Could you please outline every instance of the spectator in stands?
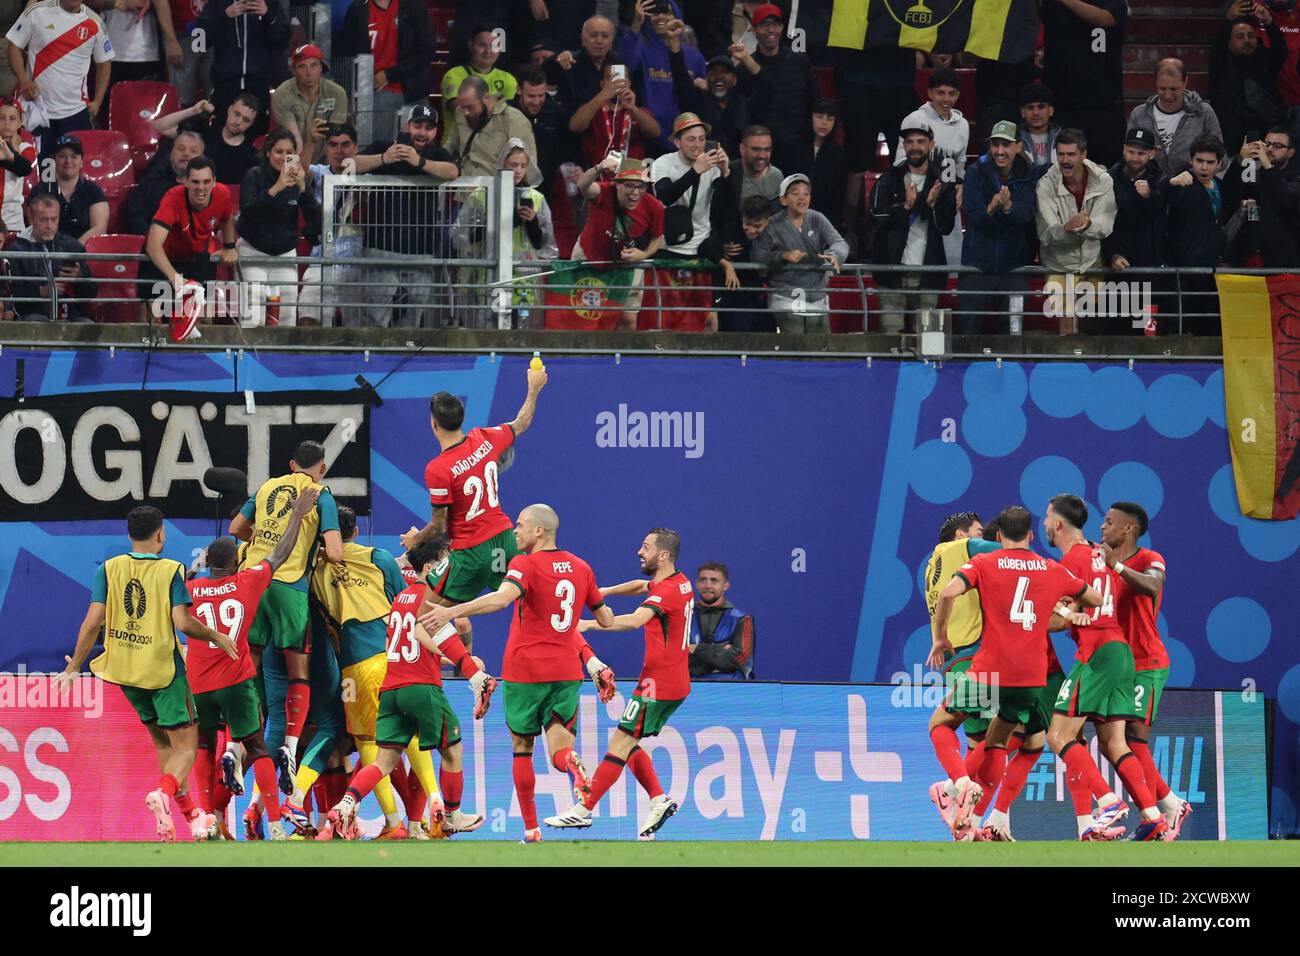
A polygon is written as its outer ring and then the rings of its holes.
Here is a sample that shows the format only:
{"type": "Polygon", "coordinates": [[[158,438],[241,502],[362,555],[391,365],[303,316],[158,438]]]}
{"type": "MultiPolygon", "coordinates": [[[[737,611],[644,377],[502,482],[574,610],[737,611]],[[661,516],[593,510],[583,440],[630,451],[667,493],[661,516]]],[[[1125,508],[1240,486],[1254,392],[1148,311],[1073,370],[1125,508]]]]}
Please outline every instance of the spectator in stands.
{"type": "Polygon", "coordinates": [[[13,98],[18,80],[9,64],[8,50],[9,42],[5,37],[23,11],[25,4],[22,0],[0,0],[0,98],[13,98]]]}
{"type": "MultiPolygon", "coordinates": [[[[956,215],[956,187],[952,179],[945,180],[937,162],[933,161],[934,137],[926,117],[916,112],[905,119],[900,131],[906,157],[880,176],[869,199],[875,245],[874,263],[910,265],[945,265],[944,237],[952,230],[956,215]]],[[[896,333],[905,329],[906,316],[935,308],[938,291],[946,285],[945,273],[923,273],[878,272],[875,277],[880,290],[881,330],[896,333]]]]}
{"type": "Polygon", "coordinates": [[[811,61],[808,56],[782,44],[784,17],[776,5],[768,2],[755,11],[754,31],[758,39],[758,48],[753,58],[768,75],[768,81],[777,94],[764,102],[755,102],[754,121],[768,127],[772,134],[774,145],[773,161],[778,165],[784,165],[786,153],[797,153],[817,96],[811,61]]]}
{"type": "Polygon", "coordinates": [[[1295,162],[1295,139],[1289,125],[1283,124],[1269,129],[1262,141],[1248,142],[1228,166],[1222,180],[1224,207],[1239,218],[1237,228],[1228,230],[1232,234],[1226,257],[1232,264],[1249,265],[1259,259],[1266,268],[1293,268],[1300,264],[1300,253],[1296,235],[1297,215],[1300,211],[1300,163],[1295,162]]]}
{"type": "Polygon", "coordinates": [[[678,148],[676,152],[663,155],[654,161],[651,171],[654,194],[665,207],[665,254],[693,258],[701,243],[709,236],[711,203],[719,181],[726,178],[730,171],[729,159],[716,143],[708,140],[709,127],[693,113],[683,113],[673,121],[672,138],[678,148]]]}
{"type": "Polygon", "coordinates": [[[689,669],[692,679],[753,680],[754,640],[754,622],[752,616],[743,613],[725,598],[729,585],[729,572],[725,564],[718,562],[706,562],[697,570],[695,612],[691,621],[689,641],[689,669]]]}
{"type": "MultiPolygon", "coordinates": [[[[334,308],[339,298],[334,288],[354,284],[357,270],[350,266],[328,266],[325,273],[320,265],[311,265],[305,271],[298,300],[297,321],[298,326],[333,325],[334,308]]],[[[352,169],[357,151],[357,132],[351,124],[336,124],[326,131],[324,147],[326,163],[310,165],[307,170],[307,182],[318,205],[323,203],[324,177],[329,174],[341,175],[352,169]]],[[[336,258],[361,257],[363,250],[362,229],[353,222],[358,199],[354,193],[344,196],[339,208],[335,210],[335,229],[331,255],[336,258]]],[[[316,258],[324,254],[320,227],[313,233],[309,227],[307,234],[313,245],[309,255],[316,258]]]]}
{"type": "Polygon", "coordinates": [[[94,236],[106,233],[110,214],[109,204],[103,190],[95,183],[82,176],[84,161],[84,150],[79,137],[66,133],[54,146],[54,181],[43,181],[36,186],[34,191],[47,193],[57,198],[63,207],[58,230],[77,239],[83,246],[94,236]]]}
{"type": "Polygon", "coordinates": [[[431,64],[436,54],[436,39],[424,0],[354,0],[348,10],[334,55],[345,57],[374,54],[374,108],[377,130],[385,139],[392,127],[384,125],[404,104],[425,103],[433,87],[431,64]]]}
{"type": "MultiPolygon", "coordinates": [[[[1218,267],[1226,245],[1223,225],[1235,212],[1225,207],[1222,188],[1215,174],[1225,154],[1224,143],[1212,137],[1202,137],[1189,148],[1190,167],[1167,180],[1166,198],[1168,213],[1166,265],[1177,267],[1218,267]]],[[[1181,277],[1181,311],[1184,331],[1207,335],[1219,335],[1218,297],[1213,276],[1186,275],[1181,277]]]]}
{"type": "Polygon", "coordinates": [[[1119,159],[1124,128],[1123,105],[1123,40],[1128,11],[1126,0],[1044,0],[1042,8],[1044,47],[1044,81],[1055,92],[1057,118],[1060,125],[1084,131],[1091,145],[1091,152],[1097,163],[1108,164],[1119,159]]]}
{"type": "MultiPolygon", "coordinates": [[[[584,172],[577,183],[590,202],[588,219],[572,252],[571,259],[598,262],[640,263],[653,258],[664,247],[664,205],[649,192],[650,186],[649,173],[642,159],[610,157],[584,172]],[[599,181],[602,173],[614,177],[609,181],[599,181]]],[[[631,277],[629,294],[625,300],[620,329],[636,329],[645,276],[643,268],[637,266],[631,277]]]]}
{"type": "MultiPolygon", "coordinates": [[[[1022,96],[1026,87],[1040,84],[1042,70],[1035,64],[1035,56],[1031,55],[1022,61],[1014,62],[979,59],[975,65],[975,90],[977,107],[974,127],[980,131],[989,131],[996,122],[1003,120],[1016,120],[1018,116],[1022,134],[1028,121],[1020,111],[1023,104],[1022,96]]],[[[1035,166],[1035,157],[1025,152],[1025,159],[1035,166]]],[[[1051,155],[1049,149],[1047,162],[1051,155]]]]}
{"type": "Polygon", "coordinates": [[[1260,132],[1286,121],[1286,107],[1278,91],[1278,78],[1287,53],[1285,38],[1266,7],[1252,4],[1251,0],[1233,0],[1212,46],[1209,78],[1211,99],[1221,126],[1225,147],[1236,151],[1251,132],[1250,140],[1255,140],[1260,132]],[[1261,23],[1267,35],[1268,46],[1261,44],[1259,34],[1261,23]]]}
{"type": "MultiPolygon", "coordinates": [[[[7,262],[11,303],[15,319],[26,321],[46,321],[52,318],[75,321],[87,320],[85,303],[67,302],[71,298],[94,299],[97,285],[89,279],[89,270],[84,260],[8,257],[7,262]],[[52,315],[51,301],[53,291],[58,315],[52,315]],[[41,301],[15,301],[22,298],[37,299],[41,301]]],[[[86,248],[73,236],[60,230],[60,202],[48,192],[35,192],[26,200],[27,215],[31,224],[29,235],[18,234],[11,239],[7,251],[14,253],[61,253],[85,256],[86,248]]]]}
{"type": "Polygon", "coordinates": [[[1020,93],[1019,114],[1022,120],[1019,132],[1024,156],[1032,167],[1043,168],[1053,163],[1055,152],[1055,140],[1062,127],[1052,121],[1054,113],[1052,92],[1043,84],[1029,84],[1020,93]]]}
{"type": "MultiPolygon", "coordinates": [[[[291,32],[287,16],[278,0],[209,0],[199,21],[200,28],[206,30],[206,40],[213,53],[210,75],[212,89],[211,101],[218,116],[225,115],[227,108],[243,94],[250,93],[256,98],[259,111],[249,132],[250,137],[255,138],[266,132],[269,126],[268,117],[260,112],[261,104],[267,102],[271,91],[283,78],[291,32]]],[[[210,149],[215,143],[211,136],[205,138],[210,149]]]]}
{"type": "Polygon", "coordinates": [[[588,19],[604,10],[607,17],[613,17],[612,0],[541,0],[528,0],[528,9],[532,22],[525,25],[535,35],[541,35],[553,41],[559,49],[571,49],[579,43],[581,31],[588,19]]]}
{"type": "Polygon", "coordinates": [[[729,156],[738,154],[743,130],[751,125],[752,103],[773,96],[767,76],[743,45],[738,44],[731,48],[731,54],[723,53],[708,60],[703,88],[692,78],[682,54],[680,20],[670,28],[668,43],[675,92],[682,111],[694,112],[712,127],[712,134],[729,156]],[[732,55],[736,56],[744,71],[745,81],[741,84],[732,55]]]}
{"type": "Polygon", "coordinates": [[[173,30],[181,51],[181,60],[177,65],[171,55],[167,56],[169,80],[177,88],[181,107],[188,107],[201,98],[208,85],[212,52],[204,43],[197,43],[195,33],[199,18],[206,6],[206,0],[168,0],[173,30]]]}
{"type": "Polygon", "coordinates": [[[271,95],[271,107],[275,124],[291,133],[302,145],[302,158],[304,165],[319,161],[322,155],[326,127],[346,122],[349,114],[348,96],[341,85],[322,75],[328,70],[322,50],[314,44],[305,44],[295,50],[292,57],[293,76],[278,86],[271,95]]]}
{"type": "Polygon", "coordinates": [[[15,103],[5,100],[0,102],[0,170],[4,171],[0,179],[0,231],[20,231],[24,228],[23,213],[24,189],[25,180],[33,169],[37,156],[33,137],[22,126],[21,111],[15,103]]]}
{"type": "Polygon", "coordinates": [[[1278,91],[1287,107],[1287,121],[1300,136],[1300,85],[1300,11],[1297,7],[1297,0],[1264,0],[1286,42],[1286,56],[1278,77],[1278,91]]]}
{"type": "MultiPolygon", "coordinates": [[[[970,133],[969,124],[961,112],[954,107],[960,96],[959,79],[954,69],[940,68],[932,71],[927,82],[927,102],[912,114],[911,121],[914,126],[919,115],[933,132],[935,153],[932,159],[938,164],[940,179],[957,184],[956,203],[961,205],[961,181],[964,175],[970,133]]],[[[944,243],[947,262],[953,265],[961,261],[962,232],[959,219],[945,236],[944,243]]],[[[894,155],[895,163],[903,162],[905,157],[901,140],[894,155]]]]}
{"type": "Polygon", "coordinates": [[[536,162],[541,172],[544,184],[552,183],[561,164],[574,162],[579,156],[578,144],[568,126],[568,119],[556,99],[548,93],[546,75],[538,68],[523,73],[514,105],[530,124],[537,151],[536,162]]]}
{"type": "Polygon", "coordinates": [[[722,266],[724,291],[714,293],[714,305],[719,317],[718,327],[721,332],[772,332],[776,331],[773,315],[767,308],[761,271],[755,270],[736,271],[733,263],[750,261],[754,242],[764,230],[773,213],[772,204],[761,196],[752,194],[740,204],[740,219],[712,229],[709,236],[700,246],[699,255],[722,266]]]}
{"type": "Polygon", "coordinates": [[[17,79],[17,88],[23,100],[34,103],[32,114],[27,120],[38,143],[41,159],[52,155],[54,143],[65,133],[93,128],[93,116],[98,115],[109,84],[113,52],[102,22],[78,0],[59,0],[54,5],[34,4],[27,7],[7,33],[9,66],[17,79]],[[92,60],[94,64],[94,98],[87,104],[84,91],[92,60]],[[68,38],[77,38],[75,45],[69,45],[68,38]]]}
{"type": "Polygon", "coordinates": [[[296,326],[298,266],[296,261],[300,214],[310,230],[320,231],[321,208],[306,181],[306,171],[295,135],[287,130],[277,130],[269,134],[263,148],[263,162],[246,173],[240,187],[237,249],[242,259],[243,324],[254,327],[272,324],[296,326]],[[283,265],[254,264],[249,258],[277,257],[285,261],[283,265]]]}
{"type": "Polygon", "coordinates": [[[647,109],[639,106],[633,84],[623,78],[612,78],[601,90],[609,95],[595,104],[595,113],[588,114],[589,103],[572,114],[569,123],[570,130],[580,133],[582,153],[587,165],[596,165],[606,156],[614,153],[633,158],[644,158],[646,151],[645,143],[658,137],[661,129],[659,123],[647,109]]]}
{"type": "Polygon", "coordinates": [[[214,103],[203,99],[190,107],[158,118],[153,122],[154,129],[165,138],[174,139],[180,130],[197,132],[203,137],[205,154],[214,164],[218,182],[228,185],[238,185],[246,172],[258,163],[257,152],[252,144],[253,132],[262,103],[251,93],[239,93],[223,114],[217,111],[214,103]]]}
{"type": "Polygon", "coordinates": [[[702,45],[710,50],[719,50],[743,43],[751,54],[757,49],[757,39],[754,28],[758,22],[753,18],[760,8],[772,5],[769,0],[722,0],[712,5],[708,26],[702,40],[702,45]],[[704,42],[704,36],[711,37],[709,42],[704,42]]]}
{"type": "Polygon", "coordinates": [[[160,39],[164,45],[168,66],[180,66],[184,60],[172,20],[172,8],[169,2],[152,3],[148,0],[93,0],[88,5],[100,11],[114,54],[109,86],[124,81],[146,80],[153,81],[164,79],[163,62],[159,59],[160,39]]]}
{"type": "Polygon", "coordinates": [[[706,63],[700,52],[684,40],[684,26],[673,0],[637,0],[631,24],[623,35],[619,48],[620,55],[630,71],[640,76],[642,93],[641,102],[655,117],[661,128],[661,135],[650,146],[654,155],[671,151],[674,145],[663,132],[671,128],[674,118],[687,107],[678,103],[673,83],[669,33],[674,32],[674,44],[692,81],[705,77],[706,63]]]}
{"type": "Polygon", "coordinates": [[[497,65],[501,55],[493,24],[476,25],[468,42],[469,58],[467,64],[454,66],[444,75],[440,86],[443,105],[443,121],[444,137],[450,136],[455,124],[455,111],[462,82],[472,75],[483,79],[489,93],[506,101],[514,99],[517,91],[517,81],[513,74],[497,65]]]}
{"type": "Polygon", "coordinates": [[[963,206],[966,224],[961,264],[981,270],[979,274],[963,274],[960,278],[955,330],[963,334],[977,334],[995,329],[997,334],[1019,335],[1022,331],[1024,295],[1029,291],[1028,276],[1012,274],[1013,270],[1032,264],[1033,252],[1030,235],[1034,218],[1036,169],[1027,159],[1022,135],[1010,120],[996,122],[988,138],[986,153],[968,167],[964,180],[963,206]]]}
{"type": "MultiPolygon", "coordinates": [[[[1076,276],[1075,288],[1081,291],[1089,282],[1088,274],[1096,271],[1101,265],[1102,241],[1112,232],[1116,214],[1115,194],[1109,173],[1088,158],[1088,140],[1081,130],[1065,128],[1056,139],[1056,163],[1047,169],[1036,185],[1036,229],[1040,244],[1040,262],[1052,275],[1048,278],[1062,289],[1070,289],[1069,276],[1076,276]]],[[[1057,314],[1060,335],[1079,332],[1074,300],[1069,296],[1051,304],[1057,314]]]]}
{"type": "Polygon", "coordinates": [[[454,130],[444,138],[444,146],[456,159],[462,175],[471,176],[492,175],[499,170],[501,153],[509,139],[520,139],[526,144],[530,158],[537,153],[531,124],[523,114],[500,96],[489,94],[488,84],[481,76],[473,75],[463,80],[458,90],[454,130]]]}
{"type": "Polygon", "coordinates": [[[838,123],[839,109],[835,100],[821,98],[814,105],[805,141],[793,158],[794,165],[790,172],[801,172],[810,177],[813,194],[813,208],[827,217],[838,231],[843,227],[844,206],[847,169],[844,149],[836,141],[835,130],[838,123]]]}
{"type": "MultiPolygon", "coordinates": [[[[1165,222],[1164,191],[1159,188],[1162,177],[1158,160],[1159,137],[1151,128],[1134,125],[1126,132],[1123,150],[1124,158],[1108,170],[1115,190],[1116,214],[1113,231],[1102,243],[1103,260],[1114,271],[1121,272],[1131,267],[1142,268],[1157,267],[1164,264],[1163,243],[1165,222]]],[[[1143,281],[1151,281],[1151,276],[1142,276],[1143,281]]]]}
{"type": "Polygon", "coordinates": [[[759,196],[768,201],[774,210],[779,207],[778,196],[784,176],[781,170],[771,165],[772,136],[765,127],[755,125],[746,129],[740,147],[740,163],[718,182],[712,192],[710,218],[711,226],[720,227],[739,222],[743,200],[751,196],[759,196]]]}
{"type": "Polygon", "coordinates": [[[807,176],[793,173],[782,182],[781,193],[782,210],[774,215],[754,242],[751,259],[769,268],[770,305],[779,332],[796,333],[829,331],[827,289],[830,278],[825,268],[807,268],[829,264],[836,275],[848,252],[847,244],[826,218],[811,208],[811,186],[807,176]]]}
{"type": "Polygon", "coordinates": [[[122,207],[122,226],[125,233],[143,236],[147,234],[152,217],[168,191],[178,185],[184,185],[189,161],[204,154],[204,139],[198,132],[183,130],[178,133],[169,150],[159,152],[129,193],[122,207]]]}
{"type": "MultiPolygon", "coordinates": [[[[569,115],[580,122],[570,124],[571,131],[578,133],[584,132],[601,106],[609,99],[611,91],[607,88],[611,80],[608,67],[623,64],[613,51],[616,29],[613,21],[603,16],[593,16],[583,24],[581,36],[581,49],[575,53],[566,49],[544,64],[548,77],[556,85],[561,104],[569,115]]],[[[639,84],[639,75],[629,72],[626,78],[636,88],[639,84]]]]}
{"type": "Polygon", "coordinates": [[[1182,60],[1167,58],[1158,63],[1155,76],[1156,94],[1134,108],[1129,117],[1129,127],[1154,130],[1159,140],[1159,149],[1154,160],[1162,176],[1175,174],[1186,167],[1187,150],[1191,143],[1205,135],[1222,138],[1219,121],[1214,109],[1195,92],[1186,89],[1186,71],[1182,60]]]}

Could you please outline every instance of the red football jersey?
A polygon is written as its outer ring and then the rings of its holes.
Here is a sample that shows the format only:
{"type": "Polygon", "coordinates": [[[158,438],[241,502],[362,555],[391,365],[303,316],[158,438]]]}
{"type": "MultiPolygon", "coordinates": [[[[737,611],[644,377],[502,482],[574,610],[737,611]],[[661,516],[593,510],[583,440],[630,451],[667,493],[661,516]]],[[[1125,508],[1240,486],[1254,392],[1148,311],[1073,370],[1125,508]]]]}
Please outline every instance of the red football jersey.
{"type": "MultiPolygon", "coordinates": [[[[1157,623],[1163,590],[1154,598],[1139,592],[1127,585],[1120,576],[1116,576],[1116,612],[1119,623],[1134,655],[1136,670],[1162,669],[1170,666],[1170,659],[1159,633],[1157,623]]],[[[1165,561],[1162,555],[1150,549],[1140,548],[1133,556],[1121,560],[1123,564],[1135,571],[1144,573],[1154,568],[1165,573],[1165,561]]]]}
{"type": "Polygon", "coordinates": [[[414,684],[430,684],[441,686],[440,656],[426,649],[416,638],[417,615],[426,593],[426,585],[422,583],[407,587],[395,597],[387,623],[387,670],[380,692],[414,684]]]}
{"type": "Polygon", "coordinates": [[[450,507],[448,527],[453,549],[467,549],[513,527],[513,521],[501,511],[498,493],[498,462],[503,453],[515,442],[512,426],[507,424],[490,428],[473,428],[462,441],[442,452],[428,463],[424,474],[432,505],[450,507]]]}
{"type": "Polygon", "coordinates": [[[1063,554],[1061,564],[1099,593],[1103,599],[1100,607],[1080,609],[1092,615],[1092,624],[1081,628],[1071,625],[1069,632],[1078,645],[1076,660],[1086,663],[1099,646],[1125,639],[1116,614],[1116,597],[1118,576],[1108,568],[1101,547],[1079,541],[1063,554]]]}
{"type": "Polygon", "coordinates": [[[648,595],[640,606],[653,610],[655,617],[645,625],[646,654],[637,689],[638,694],[653,694],[655,699],[668,701],[685,699],[690,693],[688,644],[694,607],[694,594],[689,580],[681,571],[661,581],[651,583],[648,595]]]}
{"type": "Polygon", "coordinates": [[[408,566],[398,566],[404,580],[408,586],[420,583],[420,578],[418,573],[415,569],[408,566]]]}
{"type": "Polygon", "coordinates": [[[177,185],[167,191],[151,221],[164,226],[169,230],[164,243],[164,251],[173,261],[177,258],[192,258],[214,252],[220,247],[222,225],[238,211],[226,186],[218,182],[213,187],[208,207],[198,211],[190,206],[185,185],[177,185]]]}
{"type": "Polygon", "coordinates": [[[507,681],[523,683],[582,680],[585,675],[578,651],[583,642],[576,625],[582,614],[582,605],[594,610],[604,603],[592,571],[585,561],[564,550],[547,550],[513,557],[504,578],[521,591],[512,620],[503,660],[502,676],[507,681]]]}
{"type": "Polygon", "coordinates": [[[1003,549],[976,555],[956,572],[972,588],[978,590],[983,614],[981,645],[969,669],[972,674],[996,674],[1000,685],[1010,687],[1039,687],[1045,684],[1048,671],[1048,629],[1052,610],[1062,596],[1079,597],[1087,586],[1059,563],[1025,549],[1003,549]]]}
{"type": "Polygon", "coordinates": [[[263,561],[232,576],[219,579],[195,578],[186,583],[192,599],[191,613],[207,626],[231,637],[237,645],[239,657],[235,662],[209,641],[191,640],[187,644],[186,670],[191,690],[195,693],[204,693],[232,686],[246,679],[256,677],[256,666],[249,651],[248,636],[261,598],[272,580],[273,572],[269,563],[263,561]]]}

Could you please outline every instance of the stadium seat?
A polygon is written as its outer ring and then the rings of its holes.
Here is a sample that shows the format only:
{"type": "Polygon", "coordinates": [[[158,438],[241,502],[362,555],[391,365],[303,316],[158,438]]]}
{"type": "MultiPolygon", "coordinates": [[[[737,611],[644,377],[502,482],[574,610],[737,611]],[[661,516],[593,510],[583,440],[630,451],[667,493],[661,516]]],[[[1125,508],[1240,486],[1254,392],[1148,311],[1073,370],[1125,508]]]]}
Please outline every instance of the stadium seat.
{"type": "Polygon", "coordinates": [[[88,265],[91,276],[100,283],[96,302],[91,307],[91,313],[97,322],[111,323],[135,322],[137,318],[137,299],[134,281],[138,275],[139,262],[125,257],[141,252],[146,237],[135,235],[109,233],[93,237],[87,243],[87,253],[110,254],[122,256],[120,260],[89,260],[88,265]],[[132,280],[130,284],[117,281],[106,283],[105,279],[132,280]]]}
{"type": "Polygon", "coordinates": [[[435,35],[435,47],[439,59],[444,59],[446,54],[450,51],[450,44],[455,18],[455,10],[433,6],[430,0],[426,0],[429,16],[435,35]]]}
{"type": "Polygon", "coordinates": [[[100,186],[107,196],[123,196],[136,182],[131,148],[125,133],[115,130],[84,130],[76,133],[82,144],[84,151],[83,176],[100,186]]]}
{"type": "Polygon", "coordinates": [[[156,117],[178,110],[180,106],[179,93],[173,84],[153,81],[124,81],[114,84],[110,92],[109,115],[108,125],[110,129],[125,133],[130,144],[135,168],[138,172],[150,161],[157,151],[161,138],[152,125],[156,117]]]}
{"type": "Polygon", "coordinates": [[[237,216],[239,209],[241,184],[227,184],[227,188],[231,196],[233,206],[237,216]]]}

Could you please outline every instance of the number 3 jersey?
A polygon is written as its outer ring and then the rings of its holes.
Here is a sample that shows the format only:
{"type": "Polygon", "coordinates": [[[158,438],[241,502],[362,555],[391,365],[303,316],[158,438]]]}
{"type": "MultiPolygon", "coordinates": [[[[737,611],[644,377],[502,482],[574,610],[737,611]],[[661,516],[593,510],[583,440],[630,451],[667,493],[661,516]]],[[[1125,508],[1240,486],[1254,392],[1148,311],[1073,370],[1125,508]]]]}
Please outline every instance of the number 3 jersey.
{"type": "Polygon", "coordinates": [[[640,606],[652,610],[654,616],[645,626],[645,658],[636,693],[640,696],[664,701],[681,700],[689,696],[690,688],[688,643],[694,606],[694,595],[689,579],[680,571],[660,581],[651,583],[648,595],[640,606]]]}
{"type": "Polygon", "coordinates": [[[1080,609],[1091,616],[1092,623],[1083,627],[1071,625],[1070,632],[1078,647],[1075,659],[1087,663],[1098,647],[1108,643],[1125,641],[1125,637],[1116,613],[1116,597],[1121,583],[1118,577],[1107,565],[1101,548],[1084,542],[1078,542],[1062,555],[1061,564],[1099,593],[1102,599],[1101,607],[1080,609]]]}
{"type": "Polygon", "coordinates": [[[591,569],[585,561],[564,550],[542,550],[512,558],[503,581],[513,585],[521,592],[515,607],[503,660],[502,677],[508,682],[529,683],[582,680],[585,676],[578,651],[587,643],[579,633],[577,625],[584,607],[594,610],[604,604],[591,569]]]}
{"type": "Polygon", "coordinates": [[[984,620],[981,645],[969,669],[972,674],[996,675],[999,685],[1009,687],[1040,687],[1045,684],[1048,670],[1048,629],[1052,611],[1061,597],[1077,598],[1086,590],[1086,584],[1062,565],[1026,549],[1005,549],[995,552],[977,555],[955,573],[978,592],[984,620]]]}
{"type": "Polygon", "coordinates": [[[191,689],[195,694],[219,690],[256,676],[256,668],[249,649],[248,637],[260,600],[273,578],[273,572],[269,563],[262,561],[232,576],[219,579],[196,578],[186,582],[192,601],[191,613],[207,626],[231,637],[238,649],[238,660],[234,661],[208,641],[190,640],[187,647],[186,668],[191,689]]]}
{"type": "Polygon", "coordinates": [[[441,452],[426,465],[425,478],[432,505],[449,507],[448,533],[456,550],[471,548],[514,526],[513,522],[501,510],[498,490],[499,458],[516,440],[512,427],[507,424],[494,427],[472,429],[463,440],[441,452]]]}

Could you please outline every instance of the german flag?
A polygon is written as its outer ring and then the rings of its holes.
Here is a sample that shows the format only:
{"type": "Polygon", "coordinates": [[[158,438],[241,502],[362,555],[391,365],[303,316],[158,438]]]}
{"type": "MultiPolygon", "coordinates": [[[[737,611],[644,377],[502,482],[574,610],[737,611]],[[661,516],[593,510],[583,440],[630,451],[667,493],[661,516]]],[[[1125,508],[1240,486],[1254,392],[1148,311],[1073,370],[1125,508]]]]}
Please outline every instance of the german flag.
{"type": "Polygon", "coordinates": [[[965,50],[985,59],[1018,62],[1026,60],[1034,55],[1039,29],[1038,0],[833,0],[828,39],[828,46],[859,50],[886,47],[903,47],[936,52],[953,53],[965,50]]]}
{"type": "Polygon", "coordinates": [[[1243,515],[1264,519],[1287,520],[1300,514],[1300,277],[1292,275],[1262,277],[1221,275],[1216,277],[1222,314],[1226,417],[1237,493],[1243,515]]]}

